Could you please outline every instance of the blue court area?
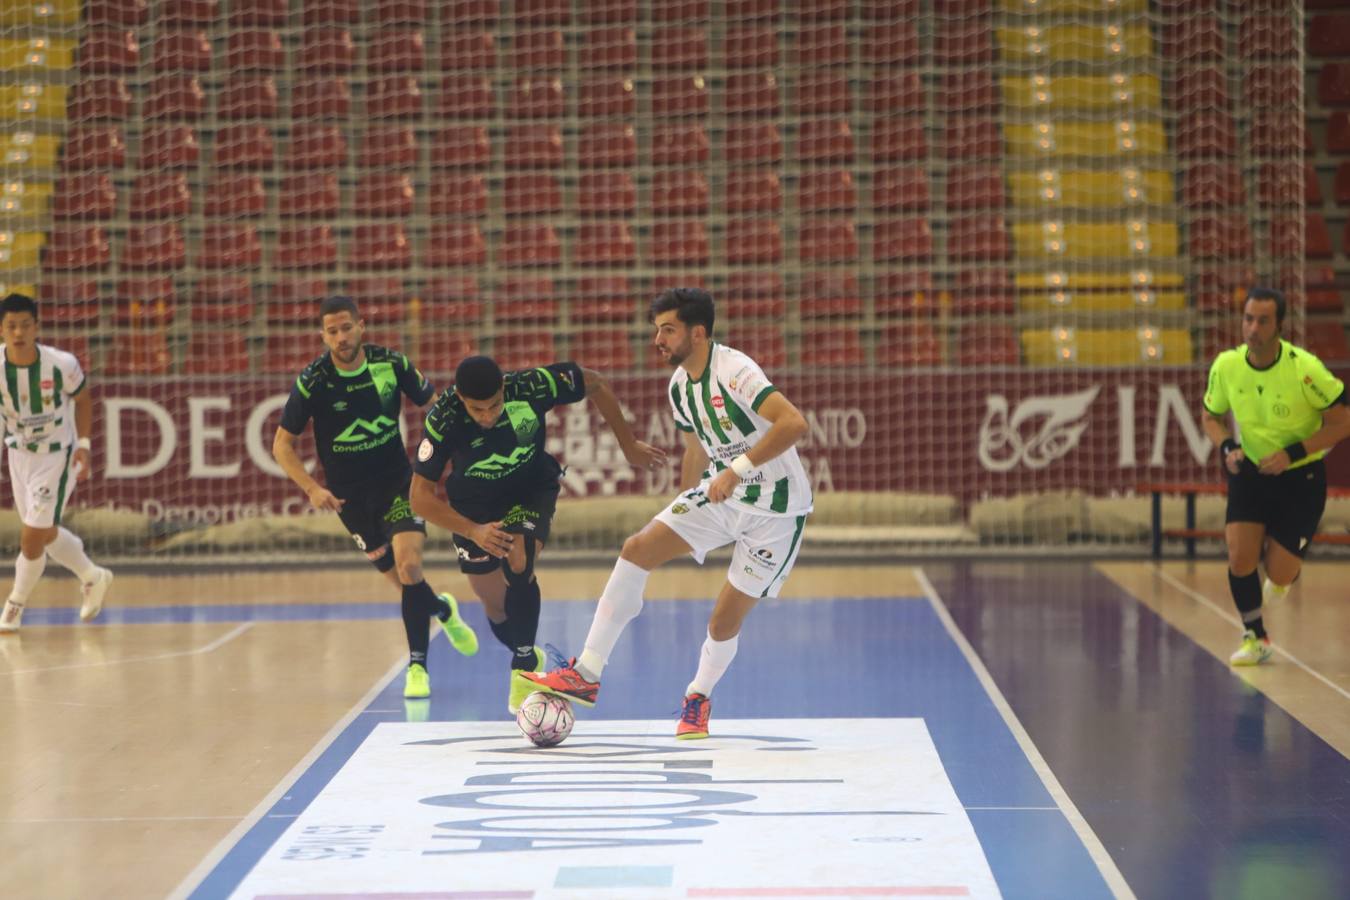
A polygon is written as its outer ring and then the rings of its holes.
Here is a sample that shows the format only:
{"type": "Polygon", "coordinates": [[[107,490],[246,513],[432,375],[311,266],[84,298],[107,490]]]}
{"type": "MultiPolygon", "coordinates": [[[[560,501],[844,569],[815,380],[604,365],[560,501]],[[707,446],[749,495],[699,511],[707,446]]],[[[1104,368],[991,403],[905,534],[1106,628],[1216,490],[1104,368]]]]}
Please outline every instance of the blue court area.
{"type": "MultiPolygon", "coordinates": [[[[925,567],[938,593],[1052,775],[1044,780],[934,606],[925,597],[865,598],[843,597],[765,602],[749,618],[736,661],[714,696],[713,735],[720,719],[922,719],[1001,893],[1008,898],[1223,897],[1286,896],[1312,900],[1350,897],[1350,823],[1344,813],[1350,762],[1086,563],[952,563],[925,567]],[[1098,842],[1111,859],[1100,866],[1091,856],[1098,842]],[[1047,786],[1058,782],[1068,800],[1062,803],[1047,786]],[[1110,884],[1117,869],[1128,888],[1110,884]]],[[[440,639],[432,644],[433,699],[423,704],[403,701],[400,677],[385,687],[199,884],[195,897],[227,897],[370,738],[378,723],[506,722],[507,652],[491,641],[476,604],[465,613],[486,640],[479,656],[463,660],[440,639]]],[[[710,602],[649,600],[607,667],[598,707],[579,711],[581,720],[663,720],[671,729],[702,640],[710,602]]],[[[394,617],[392,604],[128,609],[125,621],[155,621],[157,616],[284,619],[394,617]]],[[[592,603],[545,603],[540,636],[571,655],[581,646],[593,611],[592,603]]],[[[893,768],[892,778],[902,787],[908,772],[883,750],[865,764],[893,768]]],[[[616,855],[616,866],[640,866],[643,860],[616,855]]],[[[435,780],[434,769],[415,776],[435,780]]]]}

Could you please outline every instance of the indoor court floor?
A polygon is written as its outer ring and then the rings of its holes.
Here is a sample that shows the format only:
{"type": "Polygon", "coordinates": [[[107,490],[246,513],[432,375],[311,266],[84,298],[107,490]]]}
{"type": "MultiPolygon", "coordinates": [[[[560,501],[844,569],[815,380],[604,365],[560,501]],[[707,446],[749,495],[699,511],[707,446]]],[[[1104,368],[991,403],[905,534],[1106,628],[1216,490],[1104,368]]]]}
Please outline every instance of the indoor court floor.
{"type": "MultiPolygon", "coordinates": [[[[675,742],[672,729],[724,567],[675,565],[651,577],[646,608],[618,643],[595,710],[580,709],[574,734],[558,749],[530,748],[505,712],[507,652],[493,641],[476,602],[462,604],[483,645],[475,658],[458,657],[440,635],[431,643],[432,700],[406,702],[401,695],[405,650],[394,591],[373,572],[357,568],[119,574],[104,615],[92,626],[76,622],[74,581],[48,577],[33,598],[19,634],[0,636],[0,842],[0,898],[528,898],[861,897],[1152,898],[1350,898],[1350,562],[1311,559],[1300,584],[1266,619],[1279,652],[1267,667],[1235,672],[1225,663],[1239,636],[1222,562],[962,561],[797,567],[779,600],[763,602],[747,621],[736,660],[716,691],[709,741],[675,742]]],[[[578,653],[608,569],[568,567],[543,559],[541,640],[578,653]]],[[[433,585],[465,597],[468,584],[442,564],[428,566],[433,585]]]]}

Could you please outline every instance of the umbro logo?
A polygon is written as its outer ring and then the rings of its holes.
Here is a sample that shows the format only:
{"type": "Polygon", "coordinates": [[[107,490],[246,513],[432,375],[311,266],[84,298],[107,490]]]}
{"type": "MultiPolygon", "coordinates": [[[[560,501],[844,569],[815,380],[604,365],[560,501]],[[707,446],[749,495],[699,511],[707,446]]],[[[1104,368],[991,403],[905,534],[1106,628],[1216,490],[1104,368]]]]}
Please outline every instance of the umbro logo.
{"type": "Polygon", "coordinates": [[[348,408],[348,402],[339,400],[333,404],[333,409],[340,412],[348,408]]]}

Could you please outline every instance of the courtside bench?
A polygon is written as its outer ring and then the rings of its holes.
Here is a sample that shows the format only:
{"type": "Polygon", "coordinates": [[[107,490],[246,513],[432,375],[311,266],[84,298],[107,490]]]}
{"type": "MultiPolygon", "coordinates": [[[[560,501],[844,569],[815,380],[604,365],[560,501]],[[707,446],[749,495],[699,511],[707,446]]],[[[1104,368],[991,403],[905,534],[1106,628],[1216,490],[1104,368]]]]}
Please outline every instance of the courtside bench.
{"type": "MultiPolygon", "coordinates": [[[[1186,558],[1195,558],[1196,540],[1201,539],[1223,539],[1223,530],[1196,529],[1196,497],[1200,495],[1226,495],[1226,484],[1169,482],[1136,484],[1136,493],[1151,493],[1151,526],[1152,556],[1156,559],[1162,556],[1162,543],[1164,538],[1186,540],[1186,558]],[[1164,494],[1185,496],[1185,527],[1180,529],[1164,529],[1162,523],[1162,498],[1164,494]]],[[[1312,542],[1350,546],[1350,534],[1317,533],[1312,542]]],[[[1328,487],[1328,498],[1350,498],[1350,488],[1328,487]]]]}

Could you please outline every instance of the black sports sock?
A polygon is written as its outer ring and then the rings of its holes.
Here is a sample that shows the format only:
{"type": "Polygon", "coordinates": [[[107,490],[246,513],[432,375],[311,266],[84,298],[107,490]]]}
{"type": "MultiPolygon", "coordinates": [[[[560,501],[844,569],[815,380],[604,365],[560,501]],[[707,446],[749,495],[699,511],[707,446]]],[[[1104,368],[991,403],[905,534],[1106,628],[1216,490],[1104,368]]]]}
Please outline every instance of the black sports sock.
{"type": "Polygon", "coordinates": [[[541,593],[537,578],[524,585],[508,584],[505,596],[505,606],[509,623],[513,623],[513,668],[526,668],[533,669],[536,661],[534,652],[541,606],[541,593]]]}
{"type": "Polygon", "coordinates": [[[1260,578],[1255,570],[1245,576],[1236,576],[1230,570],[1228,574],[1231,593],[1245,628],[1253,631],[1258,638],[1267,638],[1261,615],[1262,597],[1262,588],[1260,578]]]}
{"type": "Polygon", "coordinates": [[[424,616],[429,617],[433,615],[439,617],[442,612],[446,611],[447,606],[425,580],[413,585],[403,585],[403,598],[413,597],[415,603],[420,605],[424,616]]]}
{"type": "Polygon", "coordinates": [[[514,639],[514,629],[512,621],[508,618],[502,622],[492,622],[489,618],[489,625],[494,635],[501,644],[514,653],[516,647],[516,643],[514,639]]]}
{"type": "MultiPolygon", "coordinates": [[[[429,643],[429,634],[427,614],[423,598],[414,586],[405,585],[402,589],[401,611],[409,648],[410,664],[416,663],[425,666],[429,643]]],[[[425,582],[420,585],[426,587],[425,582]]]]}

